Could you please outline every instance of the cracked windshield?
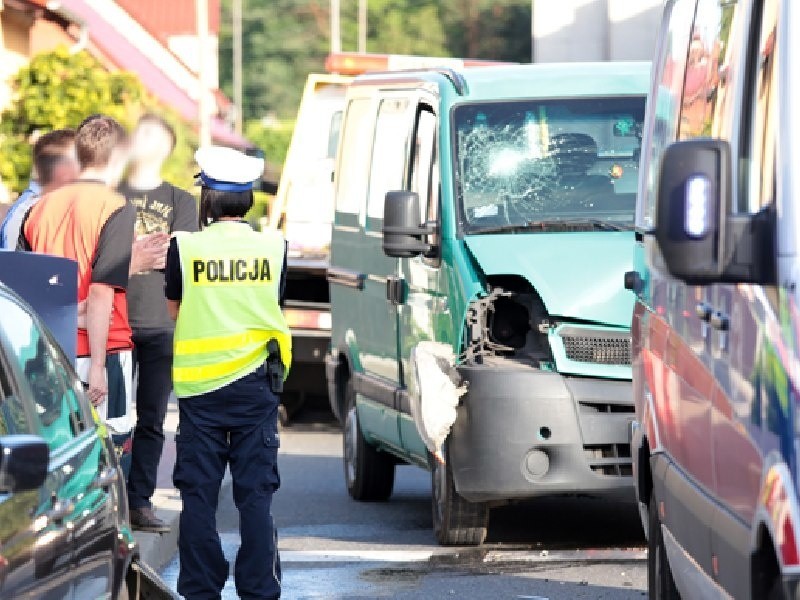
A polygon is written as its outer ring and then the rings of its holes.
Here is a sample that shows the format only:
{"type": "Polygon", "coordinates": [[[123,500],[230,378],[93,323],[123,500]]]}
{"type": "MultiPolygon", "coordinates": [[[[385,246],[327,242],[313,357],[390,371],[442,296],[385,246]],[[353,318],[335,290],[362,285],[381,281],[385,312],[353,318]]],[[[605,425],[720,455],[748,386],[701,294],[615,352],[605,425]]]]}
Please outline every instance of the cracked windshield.
{"type": "Polygon", "coordinates": [[[467,233],[497,233],[523,230],[568,231],[631,229],[633,222],[645,97],[506,102],[464,105],[456,108],[454,113],[457,141],[457,166],[462,225],[467,233]]]}

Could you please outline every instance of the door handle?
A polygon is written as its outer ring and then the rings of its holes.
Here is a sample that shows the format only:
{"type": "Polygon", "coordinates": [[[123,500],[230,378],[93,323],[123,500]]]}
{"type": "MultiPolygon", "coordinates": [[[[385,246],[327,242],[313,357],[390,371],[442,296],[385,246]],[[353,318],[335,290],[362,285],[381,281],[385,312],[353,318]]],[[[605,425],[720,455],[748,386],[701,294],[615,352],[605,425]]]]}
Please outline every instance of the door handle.
{"type": "Polygon", "coordinates": [[[57,500],[53,502],[51,509],[45,512],[45,516],[51,521],[58,523],[71,514],[74,510],[74,504],[68,500],[57,500]]]}
{"type": "Polygon", "coordinates": [[[106,490],[118,480],[119,475],[117,469],[113,467],[108,467],[98,474],[92,483],[92,487],[106,490]]]}
{"type": "Polygon", "coordinates": [[[713,313],[713,309],[707,303],[701,302],[696,305],[695,310],[696,315],[700,320],[705,322],[709,322],[711,318],[713,313]]]}
{"type": "Polygon", "coordinates": [[[720,312],[714,312],[710,317],[709,322],[712,327],[720,331],[728,331],[729,327],[729,320],[728,316],[723,314],[720,312]]]}

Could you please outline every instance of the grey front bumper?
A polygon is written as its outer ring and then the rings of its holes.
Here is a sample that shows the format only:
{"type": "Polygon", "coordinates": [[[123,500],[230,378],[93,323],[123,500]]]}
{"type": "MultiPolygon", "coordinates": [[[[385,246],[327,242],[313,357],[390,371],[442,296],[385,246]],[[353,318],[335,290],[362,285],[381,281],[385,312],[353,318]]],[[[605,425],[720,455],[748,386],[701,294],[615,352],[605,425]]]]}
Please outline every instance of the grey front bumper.
{"type": "Polygon", "coordinates": [[[633,496],[628,423],[634,418],[631,385],[629,381],[568,377],[555,373],[497,361],[492,364],[458,367],[462,377],[469,382],[469,390],[458,408],[458,415],[450,436],[448,446],[456,488],[461,495],[470,501],[489,501],[530,498],[545,495],[580,492],[633,496]]]}

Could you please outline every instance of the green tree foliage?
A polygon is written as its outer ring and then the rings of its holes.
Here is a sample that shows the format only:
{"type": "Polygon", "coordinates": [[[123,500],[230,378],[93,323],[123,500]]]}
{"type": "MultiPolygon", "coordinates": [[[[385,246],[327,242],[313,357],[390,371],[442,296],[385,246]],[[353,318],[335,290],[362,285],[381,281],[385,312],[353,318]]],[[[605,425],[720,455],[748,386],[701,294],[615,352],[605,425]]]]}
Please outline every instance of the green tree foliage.
{"type": "Polygon", "coordinates": [[[13,191],[19,192],[26,186],[31,170],[31,144],[40,135],[54,129],[76,127],[88,115],[102,113],[114,117],[129,129],[143,112],[158,112],[175,127],[178,141],[175,153],[165,168],[165,178],[185,187],[190,184],[193,173],[191,166],[196,137],[189,127],[172,111],[164,108],[146,94],[135,75],[125,72],[108,72],[87,52],[70,53],[66,48],[59,48],[51,52],[39,54],[11,80],[14,94],[12,105],[0,116],[0,180],[13,191]]]}
{"type": "MultiPolygon", "coordinates": [[[[329,0],[243,0],[244,96],[243,115],[245,119],[259,119],[274,112],[281,118],[293,118],[300,100],[306,73],[322,70],[329,45],[329,0]]],[[[231,0],[223,0],[221,28],[219,37],[220,51],[219,71],[223,90],[232,98],[232,65],[231,0]]]]}
{"type": "Polygon", "coordinates": [[[281,165],[285,160],[292,134],[294,125],[294,121],[280,121],[273,124],[266,124],[258,120],[250,120],[246,125],[244,134],[246,138],[263,151],[267,163],[281,165]]]}
{"type": "Polygon", "coordinates": [[[506,0],[499,2],[492,0],[447,0],[441,3],[442,20],[447,34],[447,43],[449,51],[455,56],[516,62],[530,62],[532,53],[531,38],[531,0],[506,0]]]}
{"type": "MultiPolygon", "coordinates": [[[[433,2],[425,0],[368,0],[367,52],[432,56],[452,56],[451,52],[447,45],[447,38],[440,14],[440,2],[433,2]]],[[[342,39],[343,47],[348,50],[357,50],[357,22],[358,0],[342,0],[342,39]]]]}
{"type": "MultiPolygon", "coordinates": [[[[369,52],[425,55],[430,56],[454,56],[523,62],[529,62],[531,55],[531,0],[368,0],[368,31],[367,48],[369,52]]],[[[272,112],[283,120],[295,117],[307,73],[321,71],[330,46],[330,0],[243,0],[244,105],[243,110],[245,120],[259,119],[272,112]]],[[[220,36],[220,78],[222,89],[232,96],[232,75],[231,0],[222,0],[222,16],[220,36]]],[[[354,51],[357,47],[357,16],[358,0],[340,0],[343,50],[354,51]]]]}

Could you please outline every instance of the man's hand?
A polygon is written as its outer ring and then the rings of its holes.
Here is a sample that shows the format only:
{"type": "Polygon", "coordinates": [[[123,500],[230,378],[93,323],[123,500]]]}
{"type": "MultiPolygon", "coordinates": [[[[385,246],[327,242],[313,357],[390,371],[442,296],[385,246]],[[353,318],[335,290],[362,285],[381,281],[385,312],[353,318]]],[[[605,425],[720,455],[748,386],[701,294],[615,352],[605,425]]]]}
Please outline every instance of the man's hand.
{"type": "Polygon", "coordinates": [[[137,238],[134,242],[132,248],[131,263],[129,272],[131,274],[158,269],[163,269],[165,266],[167,251],[169,247],[170,237],[167,233],[154,233],[137,238]]]}
{"type": "Polygon", "coordinates": [[[108,394],[107,376],[105,367],[101,364],[91,364],[88,379],[88,393],[90,400],[94,406],[100,405],[106,398],[108,394]]]}
{"type": "Polygon", "coordinates": [[[89,387],[88,391],[91,402],[95,405],[102,403],[106,398],[108,391],[105,366],[109,325],[112,312],[115,289],[104,284],[92,283],[89,287],[86,306],[87,332],[91,362],[88,380],[89,387]]]}

